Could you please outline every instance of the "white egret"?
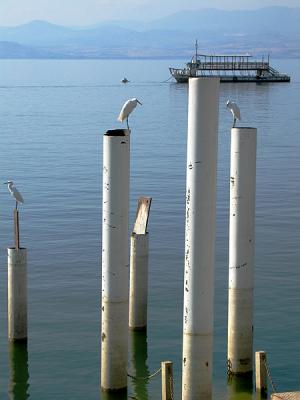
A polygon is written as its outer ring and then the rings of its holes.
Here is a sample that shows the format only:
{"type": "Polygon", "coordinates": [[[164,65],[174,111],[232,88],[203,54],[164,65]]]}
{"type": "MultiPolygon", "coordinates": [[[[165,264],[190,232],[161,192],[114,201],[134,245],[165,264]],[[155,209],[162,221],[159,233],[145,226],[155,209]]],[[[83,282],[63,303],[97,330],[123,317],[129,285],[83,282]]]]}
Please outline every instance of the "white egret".
{"type": "Polygon", "coordinates": [[[236,103],[229,100],[228,100],[226,104],[226,106],[231,112],[233,116],[233,125],[232,127],[234,128],[236,124],[236,120],[241,120],[240,110],[236,103]]]}
{"type": "Polygon", "coordinates": [[[126,119],[127,123],[127,127],[129,130],[128,117],[133,110],[134,110],[138,103],[141,105],[143,104],[136,98],[132,98],[132,99],[126,101],[122,108],[118,118],[118,121],[122,122],[123,121],[126,119]]]}
{"type": "Polygon", "coordinates": [[[16,201],[16,211],[18,207],[18,203],[19,203],[23,204],[24,202],[22,195],[20,193],[14,185],[13,181],[6,181],[8,182],[3,183],[8,185],[8,189],[11,195],[16,201]]]}
{"type": "Polygon", "coordinates": [[[120,81],[125,84],[129,82],[131,82],[125,77],[120,81]]]}

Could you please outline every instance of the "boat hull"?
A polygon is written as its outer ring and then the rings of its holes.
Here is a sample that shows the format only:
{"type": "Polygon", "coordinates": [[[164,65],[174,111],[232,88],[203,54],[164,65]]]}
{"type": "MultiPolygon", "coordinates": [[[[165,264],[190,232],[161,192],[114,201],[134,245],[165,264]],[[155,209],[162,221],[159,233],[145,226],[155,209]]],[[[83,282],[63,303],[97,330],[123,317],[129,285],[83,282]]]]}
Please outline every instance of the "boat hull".
{"type": "MultiPolygon", "coordinates": [[[[266,83],[273,82],[290,82],[290,77],[288,76],[274,77],[262,77],[264,78],[254,76],[248,77],[226,76],[219,76],[220,78],[220,82],[223,83],[241,83],[252,82],[261,83],[268,82],[266,83]]],[[[211,77],[211,75],[200,75],[196,76],[184,75],[178,75],[172,74],[173,78],[178,82],[176,83],[188,83],[188,79],[190,78],[197,77],[211,77]]]]}

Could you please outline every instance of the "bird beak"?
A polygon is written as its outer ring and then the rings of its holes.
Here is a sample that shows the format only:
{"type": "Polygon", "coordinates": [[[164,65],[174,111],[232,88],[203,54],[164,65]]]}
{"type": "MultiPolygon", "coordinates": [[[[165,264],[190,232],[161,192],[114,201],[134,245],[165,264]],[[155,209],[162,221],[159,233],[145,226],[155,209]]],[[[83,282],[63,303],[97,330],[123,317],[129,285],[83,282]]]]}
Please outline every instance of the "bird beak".
{"type": "Polygon", "coordinates": [[[137,101],[141,106],[142,104],[138,99],[137,101]]]}

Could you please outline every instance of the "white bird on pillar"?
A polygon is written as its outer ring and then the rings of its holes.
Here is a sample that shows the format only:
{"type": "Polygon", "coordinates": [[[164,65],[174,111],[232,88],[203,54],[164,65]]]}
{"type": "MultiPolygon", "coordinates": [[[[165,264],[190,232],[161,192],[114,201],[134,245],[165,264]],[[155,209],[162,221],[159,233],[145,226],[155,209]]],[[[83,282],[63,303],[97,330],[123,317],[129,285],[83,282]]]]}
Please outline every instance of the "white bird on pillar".
{"type": "Polygon", "coordinates": [[[135,108],[139,102],[140,106],[141,105],[143,104],[136,98],[132,98],[132,99],[126,101],[122,108],[118,118],[118,121],[122,122],[123,121],[126,119],[127,123],[127,127],[129,130],[128,117],[135,108]]]}
{"type": "Polygon", "coordinates": [[[16,211],[18,207],[18,203],[24,204],[24,200],[22,196],[15,186],[14,185],[13,181],[6,181],[8,182],[3,183],[8,185],[8,189],[11,195],[16,201],[16,211]]]}
{"type": "Polygon", "coordinates": [[[229,100],[228,100],[226,104],[226,106],[231,112],[233,116],[233,125],[232,127],[234,128],[236,124],[236,120],[241,120],[240,110],[236,103],[229,100]]]}

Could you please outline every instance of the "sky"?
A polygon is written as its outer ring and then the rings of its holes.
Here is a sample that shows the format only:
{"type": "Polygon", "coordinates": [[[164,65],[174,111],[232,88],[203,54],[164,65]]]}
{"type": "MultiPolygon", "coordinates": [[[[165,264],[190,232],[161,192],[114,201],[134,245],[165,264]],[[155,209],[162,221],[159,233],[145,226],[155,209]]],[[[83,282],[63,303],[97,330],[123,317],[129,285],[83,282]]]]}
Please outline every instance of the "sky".
{"type": "Polygon", "coordinates": [[[75,25],[90,25],[109,20],[126,20],[130,19],[147,20],[162,17],[184,9],[214,8],[227,9],[252,9],[270,6],[278,6],[282,5],[292,7],[300,7],[300,0],[185,0],[184,2],[181,0],[0,0],[0,25],[5,26],[14,26],[34,20],[45,20],[56,24],[72,26],[75,25]]]}

